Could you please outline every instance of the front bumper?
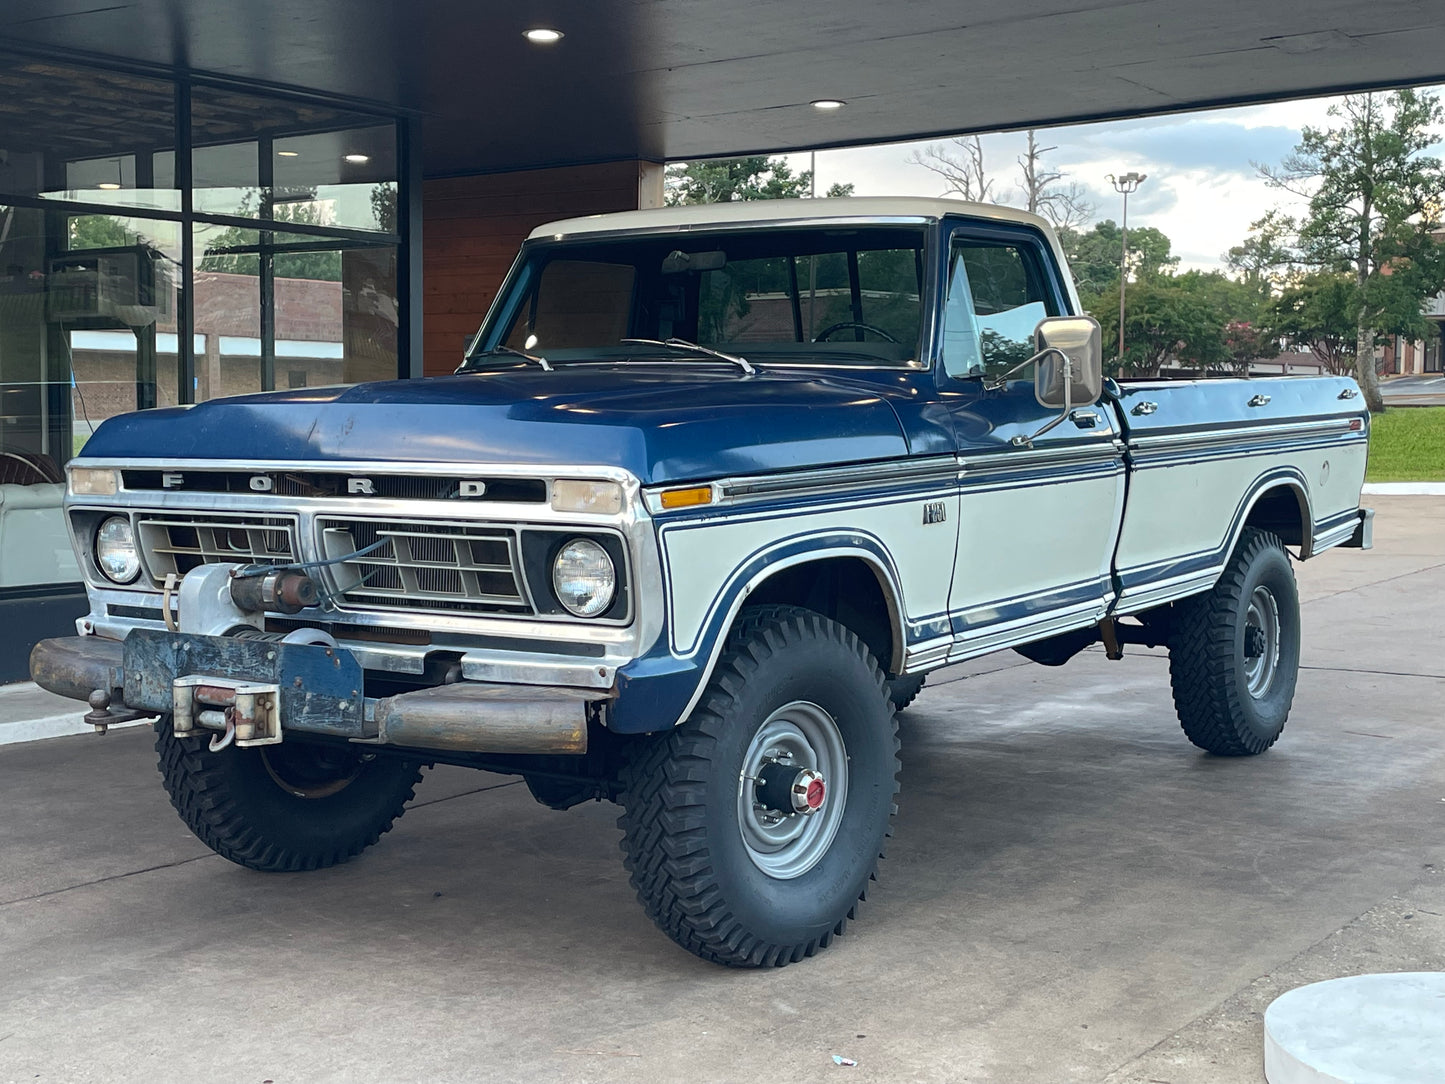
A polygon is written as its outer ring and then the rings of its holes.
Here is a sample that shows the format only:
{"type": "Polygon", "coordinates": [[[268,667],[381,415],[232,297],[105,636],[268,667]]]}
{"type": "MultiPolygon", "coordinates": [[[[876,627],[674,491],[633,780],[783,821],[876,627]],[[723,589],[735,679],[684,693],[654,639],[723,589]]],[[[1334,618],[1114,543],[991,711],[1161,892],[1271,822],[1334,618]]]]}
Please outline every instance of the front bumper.
{"type": "Polygon", "coordinates": [[[134,629],[123,642],[94,635],[42,640],[31,653],[31,675],[40,686],[65,697],[89,702],[96,713],[107,709],[113,719],[174,714],[179,697],[195,696],[196,676],[264,683],[275,688],[281,729],[349,739],[354,742],[462,752],[585,754],[589,721],[599,721],[609,694],[595,689],[463,681],[382,698],[365,697],[363,669],[345,648],[134,629]]]}

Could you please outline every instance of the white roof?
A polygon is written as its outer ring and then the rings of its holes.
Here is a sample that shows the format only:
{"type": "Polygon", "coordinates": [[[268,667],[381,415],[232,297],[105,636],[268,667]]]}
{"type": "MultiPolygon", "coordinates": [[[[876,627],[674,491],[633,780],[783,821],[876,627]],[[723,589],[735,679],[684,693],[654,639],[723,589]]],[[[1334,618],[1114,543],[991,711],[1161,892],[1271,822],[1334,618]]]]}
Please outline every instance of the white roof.
{"type": "Polygon", "coordinates": [[[831,219],[884,219],[889,218],[936,219],[949,214],[1022,223],[1040,227],[1051,237],[1052,231],[1041,217],[1012,207],[940,198],[910,197],[844,197],[835,198],[739,201],[613,213],[561,220],[541,225],[530,234],[531,239],[616,231],[653,230],[690,230],[753,223],[831,219]]]}

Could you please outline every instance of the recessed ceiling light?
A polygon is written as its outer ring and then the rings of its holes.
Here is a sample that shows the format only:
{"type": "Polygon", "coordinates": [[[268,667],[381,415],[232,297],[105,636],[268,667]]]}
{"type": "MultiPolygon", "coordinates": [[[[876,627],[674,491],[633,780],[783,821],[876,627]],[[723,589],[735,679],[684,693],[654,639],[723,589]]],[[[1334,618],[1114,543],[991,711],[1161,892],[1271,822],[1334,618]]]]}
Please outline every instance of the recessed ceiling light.
{"type": "Polygon", "coordinates": [[[364,164],[370,161],[370,156],[358,153],[351,153],[344,156],[345,161],[352,164],[364,164]]]}
{"type": "Polygon", "coordinates": [[[121,184],[112,182],[102,182],[98,184],[98,188],[104,190],[119,190],[122,186],[121,184]]]}
{"type": "Polygon", "coordinates": [[[834,99],[819,99],[814,100],[810,103],[813,108],[822,111],[832,111],[840,109],[847,103],[842,100],[834,99]]]}
{"type": "Polygon", "coordinates": [[[538,27],[526,30],[523,36],[528,40],[537,44],[552,44],[562,39],[564,35],[561,31],[551,28],[538,27]]]}
{"type": "Polygon", "coordinates": [[[292,150],[280,150],[276,152],[279,157],[299,157],[299,152],[292,150]]]}

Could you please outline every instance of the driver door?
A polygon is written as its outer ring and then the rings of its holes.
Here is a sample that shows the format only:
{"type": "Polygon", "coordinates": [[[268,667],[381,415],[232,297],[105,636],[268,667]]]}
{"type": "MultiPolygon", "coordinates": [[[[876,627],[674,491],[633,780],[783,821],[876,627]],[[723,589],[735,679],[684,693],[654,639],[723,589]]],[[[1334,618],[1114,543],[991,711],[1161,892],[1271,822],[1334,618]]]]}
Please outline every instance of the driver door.
{"type": "Polygon", "coordinates": [[[1034,355],[1033,331],[1046,316],[1066,314],[1070,306],[1052,251],[1038,232],[1024,227],[960,227],[950,235],[940,381],[950,408],[960,462],[960,530],[950,601],[954,660],[1096,623],[1113,598],[1111,563],[1122,517],[1125,477],[1121,446],[1111,410],[1099,403],[1076,404],[1062,424],[1030,441],[1060,411],[1042,406],[1035,397],[1034,364],[1020,365],[1034,355]]]}

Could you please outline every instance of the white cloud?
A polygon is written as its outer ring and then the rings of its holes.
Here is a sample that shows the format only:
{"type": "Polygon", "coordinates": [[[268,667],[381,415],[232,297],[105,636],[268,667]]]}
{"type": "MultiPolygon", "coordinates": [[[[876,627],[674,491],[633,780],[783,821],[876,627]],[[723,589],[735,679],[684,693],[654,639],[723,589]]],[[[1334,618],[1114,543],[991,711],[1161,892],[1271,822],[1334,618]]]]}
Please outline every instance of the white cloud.
{"type": "MultiPolygon", "coordinates": [[[[1149,175],[1144,187],[1130,202],[1130,225],[1154,226],[1170,237],[1183,269],[1220,267],[1223,252],[1246,237],[1250,224],[1276,205],[1298,214],[1302,201],[1266,185],[1253,164],[1275,164],[1295,146],[1303,127],[1329,124],[1328,108],[1337,98],[1322,98],[1058,128],[1039,133],[1042,144],[1057,147],[1045,161],[1088,189],[1098,205],[1098,217],[1118,220],[1122,201],[1109,185],[1107,175],[1135,170],[1149,175]]],[[[943,185],[935,175],[907,161],[912,152],[927,143],[897,143],[817,152],[818,190],[835,183],[853,183],[858,195],[941,195],[943,185]]],[[[999,193],[1018,202],[1016,159],[1025,146],[1022,132],[983,136],[986,163],[999,193]]],[[[790,155],[794,169],[808,169],[809,154],[790,155]]]]}

